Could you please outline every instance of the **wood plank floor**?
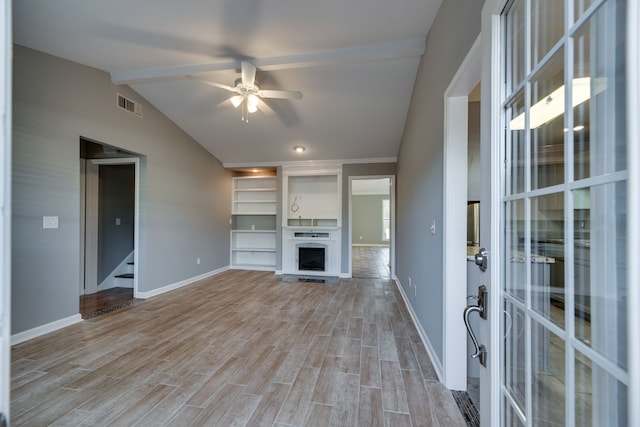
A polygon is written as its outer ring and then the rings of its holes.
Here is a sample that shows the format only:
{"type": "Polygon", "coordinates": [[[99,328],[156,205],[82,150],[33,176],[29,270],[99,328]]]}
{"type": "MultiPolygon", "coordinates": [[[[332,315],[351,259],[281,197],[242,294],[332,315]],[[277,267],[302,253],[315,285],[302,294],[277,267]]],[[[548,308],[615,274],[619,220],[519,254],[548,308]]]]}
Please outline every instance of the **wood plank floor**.
{"type": "Polygon", "coordinates": [[[117,287],[91,294],[81,295],[80,298],[80,313],[83,319],[93,317],[97,314],[108,311],[111,308],[122,306],[133,301],[133,289],[130,288],[117,287]]]}
{"type": "Polygon", "coordinates": [[[371,278],[390,279],[389,253],[389,247],[375,246],[360,246],[352,245],[352,276],[355,278],[371,278]]]}
{"type": "Polygon", "coordinates": [[[450,393],[437,380],[433,368],[394,283],[379,279],[342,279],[337,284],[282,282],[271,272],[229,271],[197,283],[12,347],[11,413],[13,426],[159,426],[462,426],[466,425],[450,393]]]}

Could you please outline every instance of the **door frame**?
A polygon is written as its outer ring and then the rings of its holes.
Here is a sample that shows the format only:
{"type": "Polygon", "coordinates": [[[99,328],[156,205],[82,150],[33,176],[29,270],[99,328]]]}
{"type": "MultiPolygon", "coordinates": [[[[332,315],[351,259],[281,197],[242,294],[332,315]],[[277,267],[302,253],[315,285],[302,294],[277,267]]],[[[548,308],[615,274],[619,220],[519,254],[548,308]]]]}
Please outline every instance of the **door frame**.
{"type": "Polygon", "coordinates": [[[11,217],[12,143],[12,86],[11,39],[12,23],[11,2],[6,0],[0,0],[0,20],[4,25],[4,30],[0,30],[0,154],[0,288],[0,416],[5,416],[8,424],[10,417],[10,378],[11,292],[11,217]]]}
{"type": "Polygon", "coordinates": [[[460,319],[467,302],[465,297],[467,293],[467,271],[466,228],[459,225],[467,223],[467,214],[468,122],[468,95],[481,80],[482,52],[481,36],[478,36],[463,61],[444,94],[443,215],[446,219],[443,223],[443,323],[444,327],[443,340],[443,383],[447,388],[457,390],[467,390],[467,333],[463,323],[460,319]],[[460,268],[463,261],[465,268],[460,268]]]}
{"type": "Polygon", "coordinates": [[[136,157],[131,158],[91,159],[89,162],[94,165],[125,165],[134,164],[135,173],[135,187],[134,216],[134,263],[133,267],[134,271],[133,286],[133,298],[140,298],[139,283],[139,268],[140,228],[140,159],[136,157]]]}
{"type": "Polygon", "coordinates": [[[348,220],[349,227],[347,239],[348,239],[348,269],[347,271],[348,277],[352,277],[352,267],[353,259],[352,250],[353,228],[352,189],[352,180],[362,180],[381,179],[388,178],[390,185],[389,191],[390,207],[390,227],[389,250],[390,278],[395,277],[395,175],[367,175],[365,176],[349,176],[348,193],[348,220]]]}
{"type": "Polygon", "coordinates": [[[502,175],[500,171],[501,159],[501,146],[493,141],[501,141],[501,123],[502,117],[500,108],[502,88],[501,84],[502,12],[510,0],[486,0],[482,10],[481,23],[482,48],[481,135],[481,178],[483,182],[481,193],[481,200],[488,201],[480,206],[480,226],[483,245],[487,250],[489,259],[486,274],[488,314],[488,322],[480,322],[479,333],[479,340],[487,344],[487,367],[480,370],[480,413],[481,425],[486,426],[500,425],[501,405],[500,385],[501,387],[500,357],[502,349],[500,340],[501,274],[498,261],[501,252],[500,209],[502,175]]]}
{"type": "MultiPolygon", "coordinates": [[[[628,158],[628,185],[627,189],[628,207],[627,229],[628,233],[627,247],[628,259],[628,284],[636,283],[640,275],[640,265],[637,261],[640,257],[640,248],[637,243],[640,239],[640,225],[637,220],[640,216],[640,125],[637,120],[627,120],[628,158]]],[[[627,96],[627,114],[629,118],[640,116],[640,53],[640,4],[636,1],[627,1],[627,92],[636,96],[627,96]]],[[[637,329],[629,327],[628,332],[628,367],[629,373],[628,402],[640,402],[640,335],[637,329]]],[[[628,286],[627,319],[628,325],[640,325],[640,288],[636,286],[628,286]]],[[[636,405],[629,404],[629,425],[640,425],[640,408],[636,405]]]]}

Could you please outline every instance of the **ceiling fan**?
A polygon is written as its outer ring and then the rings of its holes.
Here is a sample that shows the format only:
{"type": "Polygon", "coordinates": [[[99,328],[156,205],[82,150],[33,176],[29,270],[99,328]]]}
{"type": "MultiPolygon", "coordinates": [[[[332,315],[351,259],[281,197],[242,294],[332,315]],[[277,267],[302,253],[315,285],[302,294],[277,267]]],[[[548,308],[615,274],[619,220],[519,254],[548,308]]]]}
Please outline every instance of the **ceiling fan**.
{"type": "Polygon", "coordinates": [[[226,103],[228,100],[235,108],[242,107],[242,121],[248,123],[248,115],[258,110],[270,114],[274,112],[262,99],[272,98],[281,99],[301,99],[303,94],[299,91],[271,90],[261,90],[258,85],[255,79],[256,73],[256,67],[249,62],[241,61],[241,77],[235,80],[235,86],[231,86],[192,76],[187,76],[190,78],[212,86],[226,90],[236,94],[221,103],[226,103]]]}

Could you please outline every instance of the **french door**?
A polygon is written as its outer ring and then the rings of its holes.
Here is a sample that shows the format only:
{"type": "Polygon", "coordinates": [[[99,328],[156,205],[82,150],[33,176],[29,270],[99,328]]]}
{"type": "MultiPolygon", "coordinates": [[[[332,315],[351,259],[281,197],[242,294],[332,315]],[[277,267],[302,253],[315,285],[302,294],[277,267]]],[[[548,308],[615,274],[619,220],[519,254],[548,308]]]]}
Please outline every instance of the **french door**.
{"type": "Polygon", "coordinates": [[[492,349],[499,353],[493,357],[493,422],[506,426],[562,425],[573,426],[628,426],[637,411],[630,407],[630,365],[635,364],[629,344],[640,325],[629,325],[629,296],[631,287],[639,284],[629,279],[629,216],[632,199],[638,198],[629,192],[629,150],[638,140],[629,140],[627,97],[640,95],[628,93],[628,0],[514,0],[503,3],[500,13],[491,20],[492,48],[492,96],[491,131],[490,151],[494,157],[492,173],[500,177],[494,188],[494,257],[498,257],[494,283],[498,289],[492,301],[497,304],[492,349]]]}

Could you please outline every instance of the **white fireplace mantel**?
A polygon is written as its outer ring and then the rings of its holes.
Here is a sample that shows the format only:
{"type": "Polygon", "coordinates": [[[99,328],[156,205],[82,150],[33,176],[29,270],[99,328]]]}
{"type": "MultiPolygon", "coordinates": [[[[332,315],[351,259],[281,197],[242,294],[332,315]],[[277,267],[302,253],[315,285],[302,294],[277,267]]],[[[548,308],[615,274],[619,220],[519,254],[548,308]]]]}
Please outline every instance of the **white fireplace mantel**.
{"type": "Polygon", "coordinates": [[[341,236],[341,230],[337,227],[283,227],[282,232],[283,243],[282,248],[282,274],[301,275],[340,276],[341,260],[340,250],[341,236]],[[311,270],[299,270],[298,257],[300,247],[320,247],[325,248],[325,271],[311,270]]]}

